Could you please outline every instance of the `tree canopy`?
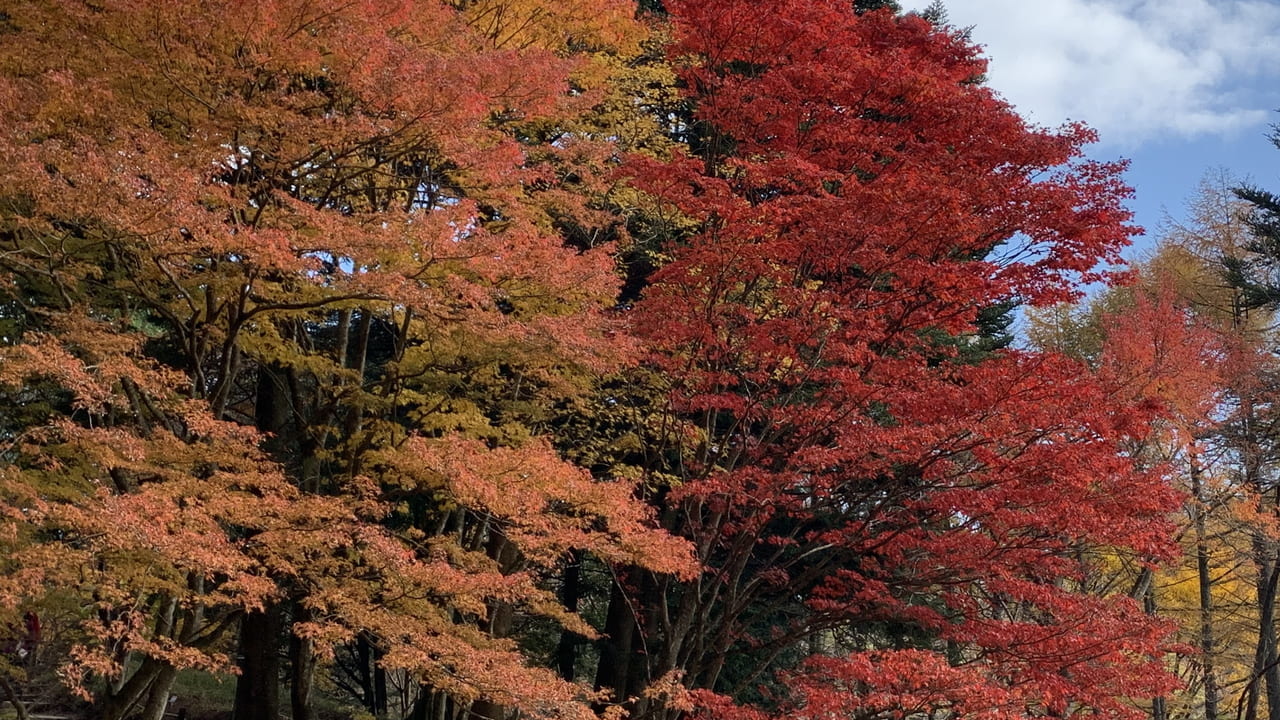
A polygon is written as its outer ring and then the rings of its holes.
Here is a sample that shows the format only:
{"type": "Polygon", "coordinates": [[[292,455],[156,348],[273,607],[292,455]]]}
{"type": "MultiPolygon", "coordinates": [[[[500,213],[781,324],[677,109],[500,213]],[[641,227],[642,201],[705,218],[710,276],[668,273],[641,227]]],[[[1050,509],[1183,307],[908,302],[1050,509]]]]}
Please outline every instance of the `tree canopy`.
{"type": "Polygon", "coordinates": [[[193,676],[234,676],[234,718],[321,718],[321,704],[395,718],[957,717],[1016,718],[1094,714],[1136,718],[1134,700],[1169,693],[1170,624],[1144,611],[1137,593],[1101,589],[1089,579],[1115,558],[1147,570],[1177,553],[1171,514],[1181,501],[1167,468],[1134,451],[1185,409],[1160,393],[1203,355],[1121,371],[1149,357],[1120,341],[1096,364],[1047,349],[1009,347],[1009,309],[1078,299],[1082,283],[1105,281],[1132,234],[1120,164],[1084,160],[1091,129],[1032,127],[982,83],[986,62],[940,12],[903,15],[896,3],[805,0],[540,1],[14,0],[0,16],[0,624],[43,623],[38,652],[8,653],[0,666],[6,698],[23,712],[32,686],[49,702],[90,717],[159,719],[193,676]]]}

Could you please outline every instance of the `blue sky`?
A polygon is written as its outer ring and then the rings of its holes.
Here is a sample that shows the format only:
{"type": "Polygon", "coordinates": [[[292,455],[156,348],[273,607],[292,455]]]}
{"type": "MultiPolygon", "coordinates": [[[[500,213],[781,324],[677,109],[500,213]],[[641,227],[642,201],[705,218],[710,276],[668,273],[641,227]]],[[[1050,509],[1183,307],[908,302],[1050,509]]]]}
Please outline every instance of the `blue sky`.
{"type": "MultiPolygon", "coordinates": [[[[1176,219],[1202,176],[1217,167],[1280,192],[1280,152],[1266,139],[1271,125],[1280,121],[1280,0],[944,0],[952,26],[971,27],[972,37],[990,57],[989,84],[1031,121],[1053,127],[1067,120],[1082,120],[1098,130],[1102,139],[1089,153],[1099,159],[1129,158],[1133,164],[1126,178],[1138,193],[1130,206],[1150,237],[1138,241],[1131,255],[1139,254],[1151,245],[1167,212],[1176,219]]],[[[929,0],[904,0],[905,9],[923,9],[929,0]]]]}

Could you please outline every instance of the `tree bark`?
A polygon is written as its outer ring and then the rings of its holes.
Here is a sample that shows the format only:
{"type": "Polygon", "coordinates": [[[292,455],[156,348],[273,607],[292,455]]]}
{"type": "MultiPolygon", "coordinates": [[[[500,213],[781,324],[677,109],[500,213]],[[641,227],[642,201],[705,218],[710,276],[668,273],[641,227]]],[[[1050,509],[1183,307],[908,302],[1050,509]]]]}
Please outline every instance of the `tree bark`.
{"type": "MultiPolygon", "coordinates": [[[[513,571],[519,563],[519,552],[515,545],[509,542],[502,533],[491,529],[486,544],[486,553],[496,561],[501,572],[505,574],[513,571]]],[[[510,636],[514,621],[514,607],[508,602],[491,602],[489,609],[489,618],[484,628],[492,638],[500,638],[510,636]]],[[[472,703],[471,716],[490,720],[505,720],[510,714],[509,709],[486,698],[481,698],[472,703]]]]}
{"type": "MultiPolygon", "coordinates": [[[[583,637],[567,629],[562,629],[555,653],[555,663],[559,676],[570,683],[576,679],[576,664],[579,646],[583,637]]],[[[561,600],[566,610],[577,613],[581,595],[581,575],[582,553],[574,550],[564,568],[561,592],[561,600]]]]}
{"type": "Polygon", "coordinates": [[[611,592],[604,631],[604,636],[600,642],[600,659],[594,684],[597,690],[610,690],[615,700],[619,701],[627,699],[629,667],[633,657],[632,645],[636,629],[636,619],[632,611],[632,605],[624,590],[615,582],[611,592]]]}
{"type": "Polygon", "coordinates": [[[279,604],[271,604],[264,611],[249,613],[243,618],[241,628],[239,665],[241,672],[237,679],[233,720],[278,720],[280,712],[279,686],[280,666],[278,651],[278,643],[282,626],[282,614],[279,604]]]}
{"type": "Polygon", "coordinates": [[[149,691],[148,698],[139,720],[162,720],[169,704],[170,692],[177,676],[177,669],[167,665],[160,670],[149,691]]]}
{"type": "Polygon", "coordinates": [[[381,665],[380,660],[383,652],[375,646],[374,654],[373,677],[375,714],[381,717],[387,715],[389,702],[388,693],[388,686],[385,668],[381,665]]]}
{"type": "Polygon", "coordinates": [[[376,715],[377,709],[372,667],[374,661],[372,647],[366,636],[362,635],[356,639],[359,668],[359,679],[365,708],[376,715]]]}
{"type": "Polygon", "coordinates": [[[165,668],[165,664],[152,658],[144,658],[140,666],[116,691],[109,694],[101,704],[101,717],[105,720],[121,720],[130,714],[165,668]]]}
{"type": "Polygon", "coordinates": [[[4,677],[0,676],[0,689],[3,689],[6,698],[15,709],[16,716],[16,720],[28,720],[26,705],[18,695],[14,687],[4,677]]]}
{"type": "MultiPolygon", "coordinates": [[[[316,715],[313,705],[314,678],[316,666],[316,659],[313,642],[309,639],[299,637],[295,634],[290,634],[290,703],[292,714],[292,720],[315,720],[316,715]]],[[[294,620],[305,620],[305,611],[298,608],[299,617],[294,620]]]]}
{"type": "MultiPolygon", "coordinates": [[[[1255,678],[1262,678],[1266,696],[1268,720],[1280,720],[1280,657],[1277,653],[1276,618],[1275,612],[1277,585],[1280,580],[1280,564],[1277,560],[1275,543],[1267,539],[1258,539],[1255,543],[1255,551],[1260,556],[1256,592],[1259,611],[1258,637],[1255,654],[1254,671],[1255,678]]],[[[1251,688],[1251,695],[1257,695],[1258,689],[1256,681],[1251,688]]],[[[1251,704],[1256,701],[1251,696],[1251,704]]]]}
{"type": "MultiPolygon", "coordinates": [[[[1155,594],[1154,584],[1148,583],[1145,588],[1143,595],[1143,604],[1145,612],[1153,615],[1157,614],[1158,610],[1155,594]]],[[[1167,709],[1167,699],[1163,696],[1159,696],[1152,699],[1152,720],[1167,720],[1168,716],[1167,709]]]]}
{"type": "Polygon", "coordinates": [[[1205,720],[1218,720],[1218,688],[1215,659],[1216,650],[1213,623],[1212,583],[1205,516],[1206,501],[1200,468],[1194,455],[1191,460],[1190,474],[1196,539],[1196,553],[1199,600],[1200,630],[1199,635],[1204,693],[1203,703],[1205,720]]]}

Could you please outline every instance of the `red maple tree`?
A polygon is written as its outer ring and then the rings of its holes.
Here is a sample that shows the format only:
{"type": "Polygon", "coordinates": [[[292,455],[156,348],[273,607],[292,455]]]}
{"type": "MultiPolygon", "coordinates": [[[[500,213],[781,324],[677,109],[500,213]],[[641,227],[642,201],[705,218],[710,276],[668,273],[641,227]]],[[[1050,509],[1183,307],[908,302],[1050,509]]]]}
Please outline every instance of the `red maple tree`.
{"type": "MultiPolygon", "coordinates": [[[[688,423],[678,443],[680,482],[656,498],[671,529],[691,539],[708,571],[696,584],[633,577],[634,612],[612,614],[611,637],[643,637],[644,656],[618,644],[598,679],[623,697],[641,694],[643,678],[678,673],[708,717],[969,715],[1007,717],[1082,713],[1134,714],[1122,697],[1159,695],[1170,683],[1159,662],[1168,627],[1144,614],[1131,597],[1092,597],[1082,587],[1086,556],[1124,551],[1151,563],[1171,554],[1166,517],[1178,500],[1160,472],[1139,468],[1123,449],[1160,414],[1159,404],[1098,379],[1074,360],[1031,351],[983,349],[979,323],[985,310],[1013,302],[1044,304],[1075,297],[1078,282],[1100,280],[1132,233],[1119,164],[1085,161],[1080,149],[1095,136],[1080,124],[1049,131],[1029,126],[980,81],[986,65],[962,34],[885,11],[858,14],[839,0],[668,2],[676,37],[672,51],[694,110],[688,126],[694,154],[663,162],[636,158],[628,167],[638,185],[696,229],[668,245],[671,261],[655,273],[633,320],[669,381],[672,411],[688,423]]],[[[641,715],[679,712],[650,695],[634,705],[641,715]]]]}

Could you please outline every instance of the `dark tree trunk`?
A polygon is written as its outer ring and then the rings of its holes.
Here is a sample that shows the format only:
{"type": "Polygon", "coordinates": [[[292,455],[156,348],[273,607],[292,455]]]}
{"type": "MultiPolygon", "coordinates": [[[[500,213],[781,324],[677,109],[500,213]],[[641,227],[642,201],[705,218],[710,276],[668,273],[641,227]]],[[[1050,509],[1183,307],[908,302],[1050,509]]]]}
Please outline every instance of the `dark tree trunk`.
{"type": "Polygon", "coordinates": [[[374,684],[374,698],[375,714],[382,716],[387,715],[389,702],[388,695],[388,687],[386,673],[380,662],[382,652],[375,647],[374,650],[374,664],[373,668],[374,684]]]}
{"type": "Polygon", "coordinates": [[[105,720],[121,720],[129,715],[164,671],[166,664],[148,657],[144,659],[137,671],[114,692],[107,696],[101,704],[101,717],[105,720]]]}
{"type": "Polygon", "coordinates": [[[1168,720],[1167,705],[1166,698],[1162,696],[1153,699],[1152,708],[1152,720],[1168,720]]]}
{"type": "MultiPolygon", "coordinates": [[[[1149,614],[1155,615],[1158,611],[1155,592],[1154,584],[1149,582],[1146,586],[1143,593],[1143,602],[1144,610],[1149,614]]],[[[1168,720],[1167,703],[1165,696],[1154,697],[1152,703],[1152,720],[1168,720]]]]}
{"type": "Polygon", "coordinates": [[[1277,561],[1275,543],[1269,539],[1256,542],[1255,547],[1263,558],[1259,568],[1257,595],[1259,611],[1259,630],[1255,658],[1255,677],[1262,677],[1268,708],[1267,716],[1269,720],[1280,720],[1280,657],[1277,653],[1276,619],[1275,612],[1277,585],[1280,580],[1280,565],[1277,561]]]}
{"type": "Polygon", "coordinates": [[[632,603],[624,591],[616,582],[612,590],[605,623],[604,636],[600,642],[600,658],[595,681],[596,690],[610,690],[614,698],[624,700],[627,696],[629,671],[633,656],[632,646],[636,631],[636,619],[632,611],[632,603]]]}
{"type": "Polygon", "coordinates": [[[359,679],[363,696],[362,700],[367,710],[376,715],[377,709],[372,669],[373,661],[372,647],[367,638],[362,635],[356,639],[359,668],[359,679]]]}
{"type": "Polygon", "coordinates": [[[283,449],[279,436],[291,418],[290,405],[290,395],[286,373],[276,366],[263,365],[259,367],[255,398],[255,423],[258,430],[278,436],[276,440],[268,443],[268,448],[277,453],[283,449]]]}
{"type": "Polygon", "coordinates": [[[1274,542],[1266,538],[1255,537],[1253,547],[1258,570],[1255,589],[1259,615],[1258,630],[1253,667],[1253,676],[1246,690],[1243,717],[1247,720],[1257,720],[1261,690],[1265,688],[1268,705],[1268,720],[1280,719],[1280,698],[1275,697],[1280,693],[1280,664],[1277,660],[1275,621],[1275,607],[1277,584],[1280,579],[1280,565],[1276,561],[1274,542]]]}
{"type": "Polygon", "coordinates": [[[425,687],[420,688],[420,693],[407,720],[450,720],[459,714],[460,707],[444,693],[425,687]]]}
{"type": "MultiPolygon", "coordinates": [[[[500,571],[505,575],[517,570],[522,560],[517,547],[506,539],[505,535],[491,527],[485,545],[486,553],[495,560],[500,571]]],[[[491,602],[489,609],[489,617],[483,628],[492,638],[508,637],[512,631],[514,623],[514,608],[510,603],[500,602],[491,602]]],[[[503,720],[512,714],[509,709],[486,698],[482,698],[472,703],[471,716],[491,720],[503,720]]]]}
{"type": "Polygon", "coordinates": [[[282,627],[282,614],[279,604],[268,605],[264,611],[248,613],[242,621],[239,652],[241,656],[239,665],[241,672],[237,679],[233,720],[278,720],[280,713],[279,685],[280,667],[278,644],[282,627]]]}
{"type": "MultiPolygon", "coordinates": [[[[279,685],[280,667],[278,643],[282,628],[283,616],[280,604],[272,603],[263,610],[247,613],[241,621],[239,649],[240,656],[233,714],[233,720],[277,720],[280,713],[279,685]]],[[[261,365],[258,369],[255,403],[255,423],[259,430],[274,435],[266,445],[271,452],[280,453],[284,450],[283,431],[290,419],[288,382],[284,372],[276,366],[261,365]]]]}
{"type": "Polygon", "coordinates": [[[25,703],[18,695],[17,691],[5,677],[0,676],[0,688],[5,692],[5,698],[14,708],[16,715],[16,720],[28,720],[28,715],[25,703]]]}
{"type": "Polygon", "coordinates": [[[1194,504],[1194,528],[1196,535],[1196,552],[1199,601],[1201,662],[1204,688],[1204,698],[1203,703],[1205,720],[1218,720],[1218,688],[1215,659],[1216,652],[1212,613],[1212,582],[1210,567],[1205,514],[1206,502],[1203,489],[1200,469],[1194,456],[1191,465],[1192,500],[1194,504]]]}
{"type": "Polygon", "coordinates": [[[646,718],[655,707],[655,701],[645,697],[645,691],[652,680],[663,672],[665,661],[675,650],[667,643],[680,642],[680,638],[672,639],[666,635],[660,618],[666,615],[663,605],[667,600],[662,586],[644,571],[637,571],[637,589],[633,597],[616,583],[612,591],[601,648],[601,658],[596,677],[596,688],[609,690],[615,699],[624,701],[636,697],[634,704],[627,708],[633,718],[646,718]],[[645,610],[639,617],[636,613],[637,609],[645,610]]]}
{"type": "MultiPolygon", "coordinates": [[[[576,678],[576,664],[579,646],[584,638],[564,628],[561,632],[555,655],[556,668],[561,678],[572,683],[576,678]]],[[[581,594],[581,575],[582,553],[573,551],[564,569],[561,591],[561,599],[564,606],[570,612],[577,613],[581,594]]]]}
{"type": "Polygon", "coordinates": [[[429,692],[426,688],[421,688],[412,710],[408,717],[408,720],[428,720],[430,713],[433,698],[433,694],[429,692]]]}

